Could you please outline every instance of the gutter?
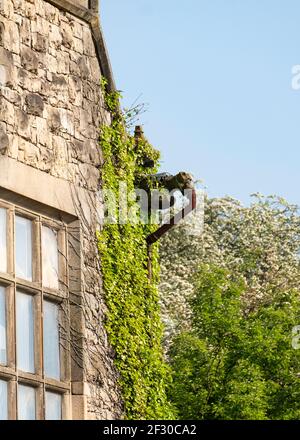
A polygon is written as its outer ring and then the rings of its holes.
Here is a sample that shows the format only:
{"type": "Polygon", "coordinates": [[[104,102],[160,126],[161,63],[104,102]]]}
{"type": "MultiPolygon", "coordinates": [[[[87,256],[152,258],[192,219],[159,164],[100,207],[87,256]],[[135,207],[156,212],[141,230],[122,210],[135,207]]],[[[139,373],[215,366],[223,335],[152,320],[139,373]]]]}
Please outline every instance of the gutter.
{"type": "Polygon", "coordinates": [[[148,274],[148,278],[150,282],[152,279],[152,245],[155,243],[168,232],[176,226],[179,222],[185,218],[192,212],[196,209],[197,205],[197,201],[196,190],[192,189],[188,195],[189,204],[185,207],[179,212],[170,219],[169,223],[161,225],[155,232],[151,234],[146,238],[147,246],[148,264],[147,262],[148,274]]]}

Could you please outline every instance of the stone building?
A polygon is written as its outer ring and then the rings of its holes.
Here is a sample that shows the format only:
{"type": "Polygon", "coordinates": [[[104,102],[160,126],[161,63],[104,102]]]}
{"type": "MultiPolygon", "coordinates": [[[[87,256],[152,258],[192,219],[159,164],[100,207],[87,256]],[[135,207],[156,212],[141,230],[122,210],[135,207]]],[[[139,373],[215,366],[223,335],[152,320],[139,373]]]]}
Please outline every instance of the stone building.
{"type": "Polygon", "coordinates": [[[100,182],[101,154],[98,143],[100,125],[109,122],[110,115],[104,110],[100,87],[101,75],[107,78],[109,87],[113,88],[111,70],[98,18],[98,1],[92,0],[0,0],[0,419],[109,419],[120,418],[122,414],[122,401],[118,387],[118,376],[113,363],[113,355],[104,327],[105,307],[101,285],[101,277],[95,236],[101,214],[100,182]]]}

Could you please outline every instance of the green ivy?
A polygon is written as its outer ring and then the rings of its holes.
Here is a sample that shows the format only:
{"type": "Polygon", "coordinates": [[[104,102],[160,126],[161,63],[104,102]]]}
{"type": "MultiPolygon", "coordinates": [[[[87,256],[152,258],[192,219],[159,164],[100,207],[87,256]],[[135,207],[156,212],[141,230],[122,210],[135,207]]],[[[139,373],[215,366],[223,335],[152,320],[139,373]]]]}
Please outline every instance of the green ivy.
{"type": "MultiPolygon", "coordinates": [[[[170,375],[168,367],[163,359],[161,340],[162,336],[162,327],[160,318],[159,299],[157,286],[159,269],[157,247],[152,248],[153,266],[152,282],[148,280],[146,236],[153,231],[153,226],[142,224],[114,224],[105,224],[103,230],[97,235],[101,259],[105,298],[108,309],[106,327],[110,342],[115,352],[115,363],[120,375],[120,381],[125,409],[125,418],[130,419],[167,419],[175,417],[166,396],[166,389],[170,375]]],[[[106,108],[112,116],[111,124],[101,127],[101,145],[104,161],[102,172],[102,187],[113,191],[118,201],[119,182],[126,182],[129,191],[134,189],[134,182],[139,175],[156,171],[159,165],[149,171],[142,167],[143,159],[146,155],[158,164],[159,154],[145,139],[136,140],[126,129],[126,119],[119,109],[120,96],[119,92],[107,93],[104,81],[102,87],[104,93],[106,108]]]]}

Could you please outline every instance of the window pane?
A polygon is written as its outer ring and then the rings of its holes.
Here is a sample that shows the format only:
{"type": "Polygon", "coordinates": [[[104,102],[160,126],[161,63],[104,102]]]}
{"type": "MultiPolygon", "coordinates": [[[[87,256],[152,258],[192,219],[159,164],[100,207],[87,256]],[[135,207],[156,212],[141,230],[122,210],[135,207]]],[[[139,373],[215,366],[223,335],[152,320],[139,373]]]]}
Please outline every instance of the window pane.
{"type": "Polygon", "coordinates": [[[46,392],[45,413],[45,419],[48,420],[61,420],[62,418],[62,414],[61,416],[62,410],[62,399],[61,395],[50,392],[46,392]]]}
{"type": "Polygon", "coordinates": [[[16,316],[17,338],[17,363],[18,369],[28,372],[34,373],[34,324],[33,301],[33,297],[29,295],[19,292],[17,292],[16,301],[16,316]]]}
{"type": "Polygon", "coordinates": [[[7,254],[6,235],[6,210],[2,208],[0,208],[0,272],[6,272],[7,270],[7,254]]]}
{"type": "Polygon", "coordinates": [[[36,416],[35,390],[34,388],[28,386],[22,385],[18,385],[18,419],[21,420],[35,420],[36,416]]]}
{"type": "Polygon", "coordinates": [[[43,225],[42,230],[42,252],[43,268],[42,266],[43,274],[43,285],[48,288],[58,289],[59,285],[58,278],[58,249],[57,232],[43,225]]]}
{"type": "Polygon", "coordinates": [[[16,216],[16,246],[16,275],[21,278],[32,281],[32,222],[26,218],[16,216]]]}
{"type": "Polygon", "coordinates": [[[44,368],[45,376],[56,379],[60,379],[60,364],[59,341],[59,306],[55,304],[48,301],[44,301],[44,308],[43,312],[44,316],[43,324],[44,330],[44,368]]]}
{"type": "Polygon", "coordinates": [[[0,380],[0,420],[7,420],[8,418],[8,414],[7,395],[7,382],[0,380]]]}
{"type": "Polygon", "coordinates": [[[6,355],[6,307],[5,292],[5,288],[1,286],[0,287],[0,363],[5,365],[7,360],[6,355]]]}

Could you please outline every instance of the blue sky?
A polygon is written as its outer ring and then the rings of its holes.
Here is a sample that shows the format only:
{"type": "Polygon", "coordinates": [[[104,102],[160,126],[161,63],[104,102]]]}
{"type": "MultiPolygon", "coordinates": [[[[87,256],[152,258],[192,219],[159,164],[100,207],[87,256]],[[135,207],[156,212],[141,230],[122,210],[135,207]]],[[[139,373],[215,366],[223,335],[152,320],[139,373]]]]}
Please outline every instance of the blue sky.
{"type": "Polygon", "coordinates": [[[211,196],[230,195],[248,203],[250,193],[277,194],[300,206],[300,91],[293,90],[291,86],[293,65],[300,64],[300,0],[100,0],[102,22],[118,89],[123,91],[125,105],[129,105],[141,94],[140,102],[149,103],[148,112],[141,117],[147,137],[162,153],[162,171],[176,172],[182,170],[190,171],[198,178],[203,180],[211,196]]]}

